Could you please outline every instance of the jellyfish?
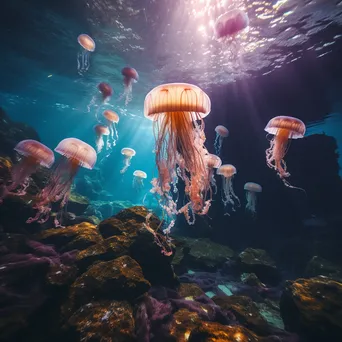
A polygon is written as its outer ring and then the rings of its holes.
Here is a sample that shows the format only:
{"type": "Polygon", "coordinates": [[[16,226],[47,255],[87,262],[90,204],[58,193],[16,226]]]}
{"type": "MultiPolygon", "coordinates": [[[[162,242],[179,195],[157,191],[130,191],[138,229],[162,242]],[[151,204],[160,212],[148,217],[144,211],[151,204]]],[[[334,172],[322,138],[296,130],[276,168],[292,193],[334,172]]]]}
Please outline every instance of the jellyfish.
{"type": "Polygon", "coordinates": [[[235,8],[226,12],[218,17],[214,25],[215,34],[217,39],[220,41],[225,41],[229,46],[235,55],[239,50],[239,45],[236,37],[247,29],[249,25],[249,19],[247,13],[240,9],[235,8]]]}
{"type": "Polygon", "coordinates": [[[221,125],[219,125],[215,128],[216,136],[214,146],[216,154],[219,156],[221,152],[223,141],[224,138],[228,137],[229,133],[228,129],[225,127],[221,125]]]}
{"type": "Polygon", "coordinates": [[[123,81],[124,83],[124,91],[123,95],[125,98],[125,105],[127,105],[132,99],[132,85],[133,83],[138,81],[139,80],[139,76],[137,71],[133,68],[129,67],[124,67],[121,72],[124,77],[123,81]]]}
{"type": "MultiPolygon", "coordinates": [[[[27,223],[31,223],[35,221],[42,223],[46,222],[49,217],[51,209],[50,205],[54,202],[61,201],[60,206],[60,210],[62,210],[66,204],[69,198],[72,183],[80,167],[83,167],[89,169],[93,169],[97,159],[97,155],[95,150],[91,146],[80,140],[75,138],[67,138],[60,142],[54,150],[61,155],[61,156],[55,164],[51,175],[48,184],[38,193],[36,201],[33,207],[38,210],[35,217],[32,217],[27,220],[27,223]]],[[[55,225],[59,226],[58,216],[55,217],[55,225]]]]}
{"type": "MultiPolygon", "coordinates": [[[[156,140],[155,145],[156,162],[158,170],[158,177],[152,186],[157,187],[157,193],[162,193],[166,198],[170,198],[169,192],[170,188],[167,179],[171,180],[175,173],[185,182],[185,192],[190,201],[178,211],[184,214],[189,224],[194,224],[195,214],[206,215],[210,206],[210,200],[206,199],[210,184],[207,173],[204,157],[208,152],[204,146],[205,139],[203,118],[210,113],[211,104],[208,95],[197,86],[184,83],[173,83],[158,86],[147,94],[144,104],[144,114],[146,118],[153,120],[156,140]],[[192,220],[188,212],[192,215],[192,220]]],[[[170,212],[174,212],[174,208],[170,207],[170,212]]],[[[172,207],[173,202],[168,201],[172,207]]]]}
{"type": "MultiPolygon", "coordinates": [[[[236,206],[234,205],[240,206],[240,202],[233,189],[233,185],[232,181],[234,176],[237,172],[235,167],[233,165],[229,164],[224,164],[217,169],[217,174],[222,176],[222,200],[225,207],[226,208],[228,204],[232,204],[232,210],[235,211],[234,207],[236,206]]],[[[227,211],[224,215],[229,215],[227,211]]]]}
{"type": "Polygon", "coordinates": [[[262,192],[262,188],[259,184],[251,182],[249,182],[244,185],[244,190],[246,190],[246,198],[247,202],[246,206],[246,210],[252,213],[253,215],[256,214],[257,195],[255,194],[262,192]]]}
{"type": "MultiPolygon", "coordinates": [[[[99,124],[94,126],[94,130],[96,135],[96,138],[95,142],[97,150],[97,154],[101,152],[104,145],[105,145],[103,136],[108,136],[110,133],[109,127],[102,125],[99,124]]],[[[106,145],[108,146],[108,140],[106,145]]]]}
{"type": "Polygon", "coordinates": [[[84,73],[89,69],[90,65],[90,52],[94,52],[96,46],[94,41],[89,35],[85,34],[82,34],[78,36],[78,43],[79,43],[81,47],[81,51],[78,53],[77,58],[78,72],[81,76],[84,73]]]}
{"type": "Polygon", "coordinates": [[[216,155],[212,154],[209,154],[205,156],[205,161],[207,168],[208,176],[211,186],[214,190],[215,195],[217,192],[217,187],[215,178],[214,173],[214,169],[218,169],[222,164],[222,162],[220,158],[216,155]]]}
{"type": "Polygon", "coordinates": [[[135,170],[133,174],[133,188],[137,190],[138,191],[140,191],[144,186],[143,180],[147,178],[147,174],[143,171],[139,170],[135,170]]]}
{"type": "Polygon", "coordinates": [[[269,168],[276,170],[279,176],[282,180],[285,185],[291,188],[296,188],[289,183],[285,178],[289,178],[290,174],[287,170],[287,166],[284,160],[286,154],[289,147],[290,139],[296,139],[303,138],[306,130],[305,124],[300,120],[296,118],[287,116],[278,116],[271,119],[265,127],[265,131],[270,134],[274,135],[270,142],[270,147],[266,151],[266,162],[269,168]]]}
{"type": "Polygon", "coordinates": [[[11,172],[11,183],[7,187],[3,185],[0,198],[0,203],[6,195],[14,190],[17,190],[16,195],[24,195],[29,184],[29,177],[36,171],[39,166],[50,168],[54,162],[54,155],[52,151],[47,147],[41,143],[37,141],[33,140],[23,140],[16,145],[14,149],[21,157],[19,162],[12,167],[11,172]]]}
{"type": "Polygon", "coordinates": [[[113,93],[112,87],[107,83],[105,82],[102,82],[97,85],[98,93],[93,96],[90,102],[87,107],[88,108],[88,112],[90,112],[92,107],[97,106],[98,107],[95,113],[95,116],[98,121],[100,121],[98,117],[99,110],[101,105],[106,104],[109,100],[113,93]]]}
{"type": "Polygon", "coordinates": [[[116,125],[119,121],[119,115],[113,111],[109,110],[105,110],[103,113],[103,117],[106,119],[107,123],[110,133],[109,137],[110,139],[110,145],[115,146],[118,139],[118,134],[117,130],[116,125]]]}
{"type": "Polygon", "coordinates": [[[121,174],[125,173],[130,165],[132,157],[136,155],[136,153],[134,149],[126,147],[121,150],[121,154],[124,155],[124,166],[120,171],[121,174]]]}

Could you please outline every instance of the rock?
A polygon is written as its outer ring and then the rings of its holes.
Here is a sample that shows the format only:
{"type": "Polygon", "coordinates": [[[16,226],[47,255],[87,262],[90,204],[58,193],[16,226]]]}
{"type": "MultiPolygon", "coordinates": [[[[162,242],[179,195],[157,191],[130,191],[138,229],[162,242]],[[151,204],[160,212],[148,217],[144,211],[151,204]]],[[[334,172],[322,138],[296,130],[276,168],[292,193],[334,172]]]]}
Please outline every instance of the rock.
{"type": "Polygon", "coordinates": [[[190,311],[186,309],[179,309],[173,316],[173,318],[170,324],[170,341],[179,342],[187,342],[192,331],[202,323],[197,313],[190,311]]]}
{"type": "Polygon", "coordinates": [[[257,287],[261,288],[265,286],[254,273],[243,273],[241,276],[241,281],[245,284],[253,287],[257,287]]]}
{"type": "Polygon", "coordinates": [[[64,313],[68,315],[81,306],[89,302],[106,299],[119,300],[133,300],[140,296],[149,290],[150,284],[144,277],[141,268],[137,262],[128,256],[123,256],[114,260],[105,262],[100,262],[93,265],[74,282],[71,286],[69,296],[69,301],[64,309],[64,313]]]}
{"type": "Polygon", "coordinates": [[[66,288],[74,282],[77,276],[78,271],[77,267],[73,266],[68,266],[61,264],[57,264],[55,265],[51,265],[46,277],[46,280],[49,285],[60,288],[62,287],[66,288]]]}
{"type": "Polygon", "coordinates": [[[265,300],[265,303],[256,303],[257,306],[262,317],[267,321],[270,326],[275,328],[278,329],[284,330],[284,325],[283,321],[281,317],[280,310],[278,303],[272,302],[274,301],[265,300]]]}
{"type": "Polygon", "coordinates": [[[95,225],[87,222],[82,223],[78,224],[64,228],[54,228],[46,230],[40,233],[37,238],[45,243],[49,244],[53,244],[58,249],[62,251],[68,251],[76,249],[81,250],[85,249],[103,240],[97,229],[95,225]]]}
{"type": "Polygon", "coordinates": [[[131,342],[136,341],[134,332],[135,326],[132,308],[128,302],[120,301],[103,301],[101,302],[91,302],[85,305],[84,305],[73,314],[68,321],[67,328],[73,337],[72,341],[113,342],[131,342]]]}
{"type": "Polygon", "coordinates": [[[77,178],[75,182],[75,188],[78,193],[84,196],[85,196],[91,200],[96,200],[101,197],[100,196],[101,191],[103,190],[101,181],[98,176],[98,172],[93,175],[85,175],[81,178],[77,178]]]}
{"type": "Polygon", "coordinates": [[[204,293],[201,288],[197,285],[192,283],[181,283],[178,289],[178,294],[188,300],[193,300],[193,299],[202,295],[204,295],[204,293]]]}
{"type": "Polygon", "coordinates": [[[210,322],[201,322],[201,324],[192,330],[188,342],[225,342],[223,341],[231,342],[260,342],[265,340],[260,338],[256,335],[247,329],[243,327],[237,325],[231,326],[222,325],[218,323],[210,322]]]}
{"type": "Polygon", "coordinates": [[[233,296],[216,296],[211,299],[225,311],[229,311],[233,313],[239,323],[259,335],[269,335],[270,331],[267,321],[261,315],[257,306],[249,297],[232,295],[233,296]]]}
{"type": "Polygon", "coordinates": [[[85,211],[87,208],[89,204],[89,201],[87,197],[81,195],[74,192],[73,191],[70,195],[67,205],[68,211],[73,213],[76,215],[82,215],[85,211]]]}
{"type": "Polygon", "coordinates": [[[309,262],[304,273],[305,277],[315,277],[320,275],[337,280],[338,281],[342,281],[342,270],[339,266],[334,264],[329,261],[322,258],[318,256],[314,256],[309,262]]]}
{"type": "Polygon", "coordinates": [[[248,248],[239,254],[239,267],[242,272],[255,273],[258,278],[263,282],[272,285],[278,285],[281,279],[280,274],[274,262],[265,250],[259,249],[248,248]]]}
{"type": "Polygon", "coordinates": [[[174,242],[177,248],[176,254],[173,263],[177,273],[183,273],[189,269],[200,269],[204,271],[214,271],[220,267],[228,260],[234,256],[234,251],[229,248],[229,247],[212,242],[210,239],[196,239],[181,237],[175,237],[174,242]]]}
{"type": "Polygon", "coordinates": [[[325,277],[318,277],[307,279],[298,279],[294,281],[287,281],[285,289],[281,298],[280,305],[281,313],[286,329],[290,331],[296,332],[300,335],[304,335],[309,341],[342,341],[342,283],[333,280],[325,277]]]}

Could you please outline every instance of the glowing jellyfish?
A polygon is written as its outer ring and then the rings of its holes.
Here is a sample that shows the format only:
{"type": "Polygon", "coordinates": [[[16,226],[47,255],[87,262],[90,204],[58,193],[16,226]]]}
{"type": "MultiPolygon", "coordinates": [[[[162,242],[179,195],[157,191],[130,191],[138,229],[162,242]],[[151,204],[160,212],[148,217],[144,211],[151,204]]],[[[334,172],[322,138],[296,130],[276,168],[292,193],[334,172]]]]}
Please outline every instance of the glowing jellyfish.
{"type": "Polygon", "coordinates": [[[124,92],[122,96],[125,97],[125,105],[127,105],[132,99],[132,84],[138,81],[139,80],[139,76],[137,71],[133,68],[129,67],[124,67],[121,72],[124,77],[123,81],[124,87],[124,92]]]}
{"type": "Polygon", "coordinates": [[[259,184],[251,182],[249,182],[244,185],[244,190],[246,190],[246,198],[247,202],[246,206],[246,210],[252,213],[253,215],[256,214],[257,194],[258,193],[262,192],[262,188],[259,184]]]}
{"type": "Polygon", "coordinates": [[[221,125],[219,125],[215,128],[216,136],[214,145],[215,151],[215,152],[218,156],[220,155],[223,143],[223,139],[228,137],[229,133],[229,132],[227,128],[221,125]]]}
{"type": "Polygon", "coordinates": [[[265,131],[274,136],[270,142],[270,147],[266,151],[266,160],[268,167],[275,169],[282,180],[286,186],[293,188],[290,184],[285,178],[287,178],[291,175],[287,171],[287,167],[284,158],[288,150],[289,144],[290,139],[296,139],[303,138],[305,134],[306,128],[304,123],[300,120],[296,118],[287,116],[278,116],[271,119],[265,127],[265,131]]]}
{"type": "Polygon", "coordinates": [[[147,178],[147,174],[143,171],[139,170],[135,170],[133,174],[133,188],[137,190],[138,191],[140,191],[144,186],[143,180],[147,178]]]}
{"type": "Polygon", "coordinates": [[[29,177],[36,171],[39,166],[50,168],[54,162],[54,155],[52,151],[47,147],[41,143],[37,141],[33,140],[23,140],[16,145],[14,149],[21,157],[18,163],[13,166],[11,170],[11,184],[3,188],[1,192],[0,203],[4,197],[13,190],[17,190],[16,195],[24,195],[29,184],[29,177]]]}
{"type": "MultiPolygon", "coordinates": [[[[166,198],[171,199],[167,191],[171,188],[166,179],[171,180],[175,172],[185,183],[185,192],[190,201],[178,212],[183,212],[189,224],[194,224],[195,214],[206,215],[210,206],[210,199],[206,201],[206,195],[210,187],[204,156],[208,153],[204,145],[205,139],[203,118],[210,113],[211,104],[208,95],[195,85],[183,83],[173,83],[158,86],[147,94],[144,105],[144,114],[148,119],[153,120],[156,140],[155,145],[156,162],[159,176],[153,183],[157,193],[163,193],[166,198]],[[188,212],[192,215],[192,220],[188,212]]],[[[174,204],[168,200],[170,212],[174,212],[174,204]]]]}
{"type": "MultiPolygon", "coordinates": [[[[221,166],[217,169],[217,174],[222,176],[222,200],[225,207],[229,204],[232,206],[232,210],[235,211],[234,207],[236,205],[240,206],[240,202],[233,189],[233,185],[232,181],[234,176],[237,172],[235,167],[230,164],[226,164],[221,166]]],[[[226,211],[225,215],[229,215],[226,211]]]]}
{"type": "Polygon", "coordinates": [[[96,46],[94,41],[89,35],[85,34],[82,34],[78,36],[78,42],[81,46],[81,50],[78,54],[77,59],[78,71],[81,75],[89,69],[90,65],[90,53],[94,51],[96,46]]]}
{"type": "Polygon", "coordinates": [[[205,162],[207,167],[208,175],[209,180],[211,185],[214,190],[215,195],[217,192],[217,187],[214,173],[214,169],[218,169],[222,164],[222,162],[220,158],[216,155],[212,154],[209,154],[205,156],[205,162]]]}
{"type": "MultiPolygon", "coordinates": [[[[101,152],[103,147],[105,144],[104,140],[104,136],[108,136],[110,133],[109,127],[102,125],[99,124],[94,126],[94,130],[96,135],[96,139],[95,142],[97,150],[97,154],[101,152]]],[[[108,146],[108,140],[106,145],[108,146]]]]}
{"type": "MultiPolygon", "coordinates": [[[[48,220],[51,209],[51,203],[61,201],[60,208],[62,210],[68,201],[73,180],[77,173],[80,167],[92,169],[96,163],[97,157],[96,151],[91,146],[80,140],[75,138],[67,138],[60,142],[54,150],[61,155],[58,161],[56,162],[48,183],[37,195],[37,200],[34,206],[38,211],[35,217],[27,219],[27,223],[37,221],[42,224],[48,220]]],[[[57,216],[54,221],[56,226],[60,225],[57,216]]]]}
{"type": "Polygon", "coordinates": [[[134,149],[126,147],[121,150],[121,153],[124,157],[124,166],[120,171],[122,174],[126,172],[131,163],[131,161],[132,157],[136,155],[136,153],[134,149]]]}
{"type": "Polygon", "coordinates": [[[116,126],[116,125],[119,121],[119,115],[113,111],[109,110],[105,110],[103,113],[103,117],[106,119],[108,127],[109,127],[110,135],[109,134],[110,140],[110,144],[113,146],[115,146],[118,139],[118,132],[116,126]]]}

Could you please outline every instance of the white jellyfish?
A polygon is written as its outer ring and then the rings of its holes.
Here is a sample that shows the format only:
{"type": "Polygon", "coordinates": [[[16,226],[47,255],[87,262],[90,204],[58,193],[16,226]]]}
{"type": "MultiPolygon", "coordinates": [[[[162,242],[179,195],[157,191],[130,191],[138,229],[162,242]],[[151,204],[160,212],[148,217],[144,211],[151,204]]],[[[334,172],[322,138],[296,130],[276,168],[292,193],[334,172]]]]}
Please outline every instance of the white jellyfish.
{"type": "Polygon", "coordinates": [[[121,174],[125,173],[130,165],[132,157],[136,155],[136,153],[134,149],[126,147],[121,150],[121,153],[124,157],[124,166],[120,171],[121,174]]]}
{"type": "Polygon", "coordinates": [[[222,164],[222,163],[221,159],[217,156],[213,154],[208,154],[204,156],[204,160],[207,167],[208,176],[210,183],[210,184],[214,191],[214,194],[218,193],[217,192],[217,187],[214,173],[214,169],[218,169],[222,164]]]}
{"type": "Polygon", "coordinates": [[[106,119],[108,127],[109,127],[110,135],[110,146],[107,146],[110,148],[111,146],[115,146],[118,139],[118,133],[116,125],[118,124],[119,120],[119,115],[113,111],[111,110],[105,110],[103,113],[103,117],[106,119]]]}
{"type": "Polygon", "coordinates": [[[216,154],[219,156],[221,152],[223,141],[224,138],[228,137],[229,133],[228,129],[225,127],[221,125],[219,125],[215,128],[216,136],[214,146],[216,154]]]}
{"type": "Polygon", "coordinates": [[[246,190],[246,201],[247,199],[246,210],[249,211],[252,215],[256,214],[257,195],[255,194],[262,192],[262,188],[259,184],[251,182],[249,182],[244,185],[244,190],[246,190]]]}
{"type": "Polygon", "coordinates": [[[96,46],[94,41],[89,35],[85,34],[82,34],[78,36],[78,43],[80,44],[81,48],[77,56],[77,60],[78,70],[79,74],[81,75],[87,71],[89,69],[90,65],[90,53],[95,51],[96,46]]]}
{"type": "MultiPolygon", "coordinates": [[[[236,173],[236,169],[233,165],[229,164],[225,164],[218,168],[217,173],[217,174],[222,176],[222,200],[225,207],[226,208],[228,204],[231,204],[233,212],[234,211],[235,211],[234,207],[236,206],[234,205],[240,206],[240,202],[233,189],[233,185],[232,181],[233,177],[236,173]]],[[[228,211],[227,213],[226,211],[225,215],[229,215],[228,211]]]]}
{"type": "Polygon", "coordinates": [[[135,170],[133,174],[133,188],[138,191],[140,191],[144,186],[143,180],[147,178],[147,174],[143,171],[139,170],[135,170]]]}
{"type": "MultiPolygon", "coordinates": [[[[109,128],[106,126],[98,124],[94,126],[94,130],[96,135],[96,138],[95,142],[97,150],[97,154],[101,152],[104,145],[105,145],[104,138],[104,136],[108,136],[110,133],[109,128]]],[[[108,145],[108,143],[107,141],[106,145],[108,145]]]]}

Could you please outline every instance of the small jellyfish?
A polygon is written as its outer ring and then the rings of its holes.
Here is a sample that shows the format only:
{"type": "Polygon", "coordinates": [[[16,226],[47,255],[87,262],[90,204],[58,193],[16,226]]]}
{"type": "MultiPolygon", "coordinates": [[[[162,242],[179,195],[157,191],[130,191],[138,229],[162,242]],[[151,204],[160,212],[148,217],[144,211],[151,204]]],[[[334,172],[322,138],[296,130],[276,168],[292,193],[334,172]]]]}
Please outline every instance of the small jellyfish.
{"type": "Polygon", "coordinates": [[[132,157],[136,155],[136,153],[134,149],[125,147],[121,151],[121,153],[124,157],[124,166],[120,171],[121,174],[125,173],[130,165],[132,157]]]}
{"type": "Polygon", "coordinates": [[[109,84],[105,82],[100,82],[102,83],[98,84],[98,89],[100,92],[102,96],[102,102],[104,103],[108,102],[113,93],[113,89],[112,88],[109,84]]]}
{"type": "Polygon", "coordinates": [[[113,146],[115,146],[118,139],[118,132],[116,126],[116,125],[119,121],[119,115],[113,111],[109,110],[105,110],[103,113],[103,117],[106,119],[108,127],[109,127],[110,134],[109,136],[110,140],[110,144],[113,146]]]}
{"type": "Polygon", "coordinates": [[[207,154],[204,159],[207,166],[208,173],[208,177],[211,185],[214,190],[214,194],[218,193],[217,192],[217,187],[214,173],[214,169],[218,169],[222,164],[222,162],[220,158],[216,155],[212,154],[207,154]]]}
{"type": "Polygon", "coordinates": [[[143,171],[139,170],[135,170],[133,174],[133,188],[138,191],[142,190],[142,189],[144,186],[143,180],[147,178],[147,174],[143,171]]]}
{"type": "Polygon", "coordinates": [[[252,215],[255,215],[256,213],[257,195],[255,194],[262,192],[262,188],[259,184],[251,182],[249,182],[244,185],[244,190],[246,190],[246,201],[247,199],[246,210],[250,212],[251,212],[252,215]]]}
{"type": "MultiPolygon", "coordinates": [[[[108,127],[100,124],[94,126],[94,130],[96,135],[96,139],[95,142],[97,150],[97,154],[101,152],[103,147],[105,144],[104,140],[104,136],[108,136],[110,133],[110,131],[108,127]]],[[[108,142],[107,140],[106,146],[108,146],[108,142]]]]}
{"type": "MultiPolygon", "coordinates": [[[[229,204],[233,205],[232,206],[232,210],[235,211],[234,207],[236,203],[239,207],[240,206],[240,202],[238,197],[234,193],[232,180],[237,171],[236,172],[236,168],[232,165],[230,164],[226,164],[221,166],[217,169],[217,174],[222,176],[222,200],[225,207],[229,204]]],[[[229,215],[227,211],[224,215],[229,215]]]]}
{"type": "Polygon", "coordinates": [[[223,139],[228,137],[229,133],[229,132],[227,128],[221,125],[219,125],[215,128],[216,136],[214,146],[216,154],[219,156],[220,155],[223,143],[223,139]]]}
{"type": "Polygon", "coordinates": [[[94,41],[89,35],[85,34],[82,34],[78,36],[78,43],[79,43],[81,47],[81,51],[78,53],[77,58],[78,71],[81,76],[84,73],[89,69],[90,65],[90,53],[94,51],[96,46],[94,41]]]}
{"type": "Polygon", "coordinates": [[[289,143],[290,139],[296,139],[303,138],[305,134],[306,128],[304,123],[300,120],[296,118],[287,116],[278,116],[271,119],[265,127],[265,131],[270,134],[274,135],[270,142],[270,147],[266,151],[266,162],[269,167],[277,171],[280,178],[281,178],[285,185],[291,188],[296,188],[289,183],[285,178],[289,178],[290,174],[287,170],[287,167],[284,158],[287,152],[289,147],[289,143]]]}
{"type": "Polygon", "coordinates": [[[8,186],[3,188],[1,192],[0,203],[4,197],[13,190],[17,190],[16,195],[24,195],[29,184],[29,177],[36,171],[39,166],[50,168],[54,162],[54,155],[52,151],[47,147],[41,143],[37,141],[33,140],[23,140],[16,145],[14,149],[21,157],[18,163],[13,166],[11,170],[11,182],[8,186]]]}
{"type": "MultiPolygon", "coordinates": [[[[61,155],[61,156],[55,164],[49,180],[46,186],[38,193],[36,202],[33,207],[38,210],[35,217],[32,217],[27,220],[27,223],[31,223],[35,221],[42,223],[46,222],[50,215],[51,207],[50,207],[53,202],[61,201],[60,206],[60,210],[62,210],[66,204],[69,198],[72,183],[80,167],[91,169],[93,168],[97,160],[97,155],[95,150],[91,146],[80,140],[75,138],[67,138],[60,142],[54,150],[61,155]]],[[[56,226],[60,225],[57,216],[54,221],[56,226]]]]}
{"type": "Polygon", "coordinates": [[[238,42],[236,38],[239,34],[247,29],[249,25],[249,19],[247,13],[240,9],[235,8],[226,12],[218,17],[214,25],[215,32],[216,38],[220,41],[225,41],[229,46],[235,54],[239,51],[239,46],[238,42]]]}
{"type": "Polygon", "coordinates": [[[101,105],[103,105],[107,103],[110,99],[113,93],[113,89],[112,88],[109,84],[105,82],[100,82],[97,87],[98,91],[92,98],[90,102],[87,107],[88,108],[88,112],[90,112],[92,107],[97,107],[95,114],[96,119],[99,121],[98,115],[101,105]]]}
{"type": "Polygon", "coordinates": [[[124,67],[121,72],[124,77],[123,81],[124,85],[124,91],[123,95],[125,98],[125,105],[127,105],[132,99],[132,85],[133,83],[138,81],[139,80],[139,76],[137,71],[133,68],[129,67],[124,67]]]}

